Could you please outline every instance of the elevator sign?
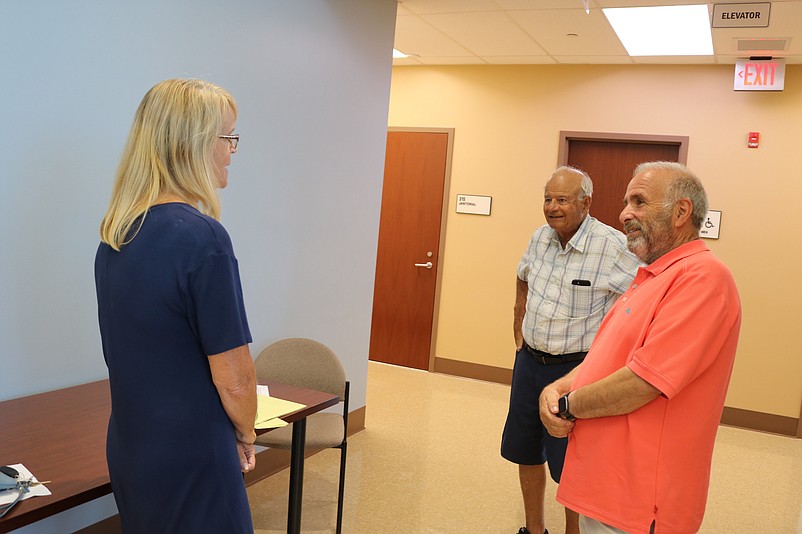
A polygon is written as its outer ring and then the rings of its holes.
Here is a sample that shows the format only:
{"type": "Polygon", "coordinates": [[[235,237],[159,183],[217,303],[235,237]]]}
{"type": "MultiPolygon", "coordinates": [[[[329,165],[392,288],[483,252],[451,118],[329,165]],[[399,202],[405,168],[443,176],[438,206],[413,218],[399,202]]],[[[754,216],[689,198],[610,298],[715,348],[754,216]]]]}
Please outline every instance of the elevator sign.
{"type": "Polygon", "coordinates": [[[744,59],[736,61],[734,79],[734,91],[782,91],[784,87],[785,59],[758,60],[749,60],[744,59]]]}
{"type": "Polygon", "coordinates": [[[713,28],[726,28],[739,27],[744,28],[765,27],[769,26],[770,9],[771,3],[751,3],[749,4],[715,4],[713,12],[712,25],[713,28]]]}

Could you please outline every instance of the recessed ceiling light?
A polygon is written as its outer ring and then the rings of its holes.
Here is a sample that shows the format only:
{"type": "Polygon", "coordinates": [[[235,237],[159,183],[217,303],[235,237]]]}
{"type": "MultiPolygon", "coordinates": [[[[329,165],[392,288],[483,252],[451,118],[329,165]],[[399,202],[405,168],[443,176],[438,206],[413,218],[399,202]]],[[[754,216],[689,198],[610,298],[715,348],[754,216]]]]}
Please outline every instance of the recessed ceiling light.
{"type": "Polygon", "coordinates": [[[393,49],[393,59],[401,59],[406,58],[409,56],[408,55],[396,49],[393,49]]]}
{"type": "Polygon", "coordinates": [[[713,49],[708,8],[706,5],[687,5],[625,8],[607,8],[602,10],[630,56],[686,56],[713,55],[713,49]]]}

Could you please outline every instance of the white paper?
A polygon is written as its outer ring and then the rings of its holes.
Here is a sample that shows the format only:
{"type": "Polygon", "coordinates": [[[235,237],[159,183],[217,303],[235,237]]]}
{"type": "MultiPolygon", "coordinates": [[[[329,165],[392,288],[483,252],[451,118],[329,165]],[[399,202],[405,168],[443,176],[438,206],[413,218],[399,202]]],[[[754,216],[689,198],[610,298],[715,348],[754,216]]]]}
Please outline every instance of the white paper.
{"type": "MultiPolygon", "coordinates": [[[[27,492],[23,495],[22,500],[37,496],[44,496],[51,495],[51,492],[43,485],[30,486],[27,492]]],[[[8,490],[0,491],[0,505],[8,504],[14,501],[18,495],[18,489],[10,489],[8,490]]],[[[8,466],[16,469],[19,473],[18,479],[23,480],[38,480],[30,471],[21,464],[12,464],[8,466]]]]}

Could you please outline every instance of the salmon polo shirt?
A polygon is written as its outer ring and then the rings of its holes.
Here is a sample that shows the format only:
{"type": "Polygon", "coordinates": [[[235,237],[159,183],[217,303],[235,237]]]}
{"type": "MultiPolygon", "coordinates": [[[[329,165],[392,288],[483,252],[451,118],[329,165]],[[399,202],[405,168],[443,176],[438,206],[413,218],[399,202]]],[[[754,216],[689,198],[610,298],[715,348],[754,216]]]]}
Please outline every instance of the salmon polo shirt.
{"type": "Polygon", "coordinates": [[[626,415],[577,420],[571,433],[557,500],[574,511],[631,533],[647,533],[654,520],[656,534],[696,533],[701,525],[706,503],[713,446],[734,361],[741,320],[740,300],[732,275],[726,266],[713,256],[705,243],[698,239],[674,249],[646,267],[640,268],[633,282],[605,318],[592,345],[573,382],[573,391],[603,378],[625,366],[662,392],[655,400],[626,415]]]}

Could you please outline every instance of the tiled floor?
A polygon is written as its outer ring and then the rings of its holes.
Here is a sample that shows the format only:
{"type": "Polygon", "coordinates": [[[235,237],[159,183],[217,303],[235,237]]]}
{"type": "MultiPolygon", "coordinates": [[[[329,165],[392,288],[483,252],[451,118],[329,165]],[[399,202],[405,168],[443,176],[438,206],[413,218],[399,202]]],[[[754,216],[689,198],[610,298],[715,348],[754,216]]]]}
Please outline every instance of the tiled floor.
{"type": "MultiPolygon", "coordinates": [[[[358,534],[391,533],[494,533],[513,534],[524,523],[516,467],[502,459],[497,452],[506,409],[510,387],[369,362],[366,429],[349,439],[344,532],[358,534]]],[[[707,511],[701,532],[706,534],[739,533],[802,534],[802,440],[721,426],[717,439],[707,511]]],[[[308,459],[306,464],[302,532],[334,532],[337,491],[338,450],[327,450],[308,459]]],[[[257,533],[286,532],[286,510],[288,470],[248,488],[257,533]]],[[[563,532],[563,512],[554,499],[556,485],[548,484],[546,524],[552,534],[563,532]]]]}

